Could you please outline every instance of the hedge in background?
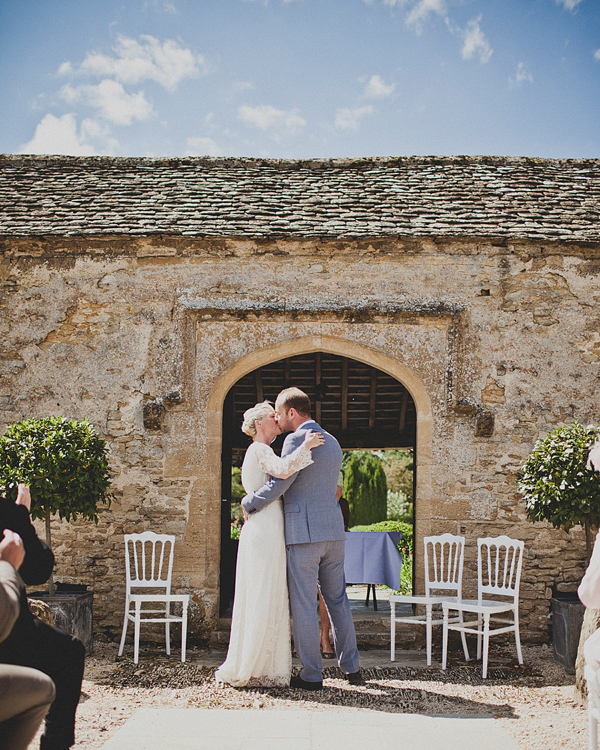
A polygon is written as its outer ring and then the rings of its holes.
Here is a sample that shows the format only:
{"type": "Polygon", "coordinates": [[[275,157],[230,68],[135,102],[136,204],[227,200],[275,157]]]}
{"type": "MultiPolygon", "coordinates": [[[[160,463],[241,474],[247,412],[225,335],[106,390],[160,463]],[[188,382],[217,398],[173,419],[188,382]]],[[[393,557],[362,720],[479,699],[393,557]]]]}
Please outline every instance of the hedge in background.
{"type": "Polygon", "coordinates": [[[343,495],[348,502],[350,511],[350,523],[355,524],[367,524],[377,522],[387,517],[387,482],[381,459],[376,455],[368,451],[354,451],[348,454],[343,464],[344,480],[343,495]]]}

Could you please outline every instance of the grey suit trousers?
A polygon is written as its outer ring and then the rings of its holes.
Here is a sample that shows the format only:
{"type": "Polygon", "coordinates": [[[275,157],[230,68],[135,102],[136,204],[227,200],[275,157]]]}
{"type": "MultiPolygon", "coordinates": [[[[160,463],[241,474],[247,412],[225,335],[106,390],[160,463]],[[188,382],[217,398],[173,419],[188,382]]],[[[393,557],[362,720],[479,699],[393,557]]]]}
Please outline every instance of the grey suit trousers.
{"type": "Polygon", "coordinates": [[[55,698],[55,687],[53,681],[45,674],[35,669],[5,664],[0,664],[0,750],[26,750],[55,698]]]}
{"type": "Polygon", "coordinates": [[[306,681],[313,682],[322,680],[322,658],[320,648],[319,625],[317,603],[317,582],[320,587],[331,619],[335,647],[340,668],[346,673],[356,672],[359,668],[359,655],[356,642],[356,635],[349,602],[346,593],[344,571],[344,553],[345,541],[336,540],[287,545],[287,559],[288,583],[293,621],[294,643],[299,658],[303,666],[299,676],[306,681]]]}

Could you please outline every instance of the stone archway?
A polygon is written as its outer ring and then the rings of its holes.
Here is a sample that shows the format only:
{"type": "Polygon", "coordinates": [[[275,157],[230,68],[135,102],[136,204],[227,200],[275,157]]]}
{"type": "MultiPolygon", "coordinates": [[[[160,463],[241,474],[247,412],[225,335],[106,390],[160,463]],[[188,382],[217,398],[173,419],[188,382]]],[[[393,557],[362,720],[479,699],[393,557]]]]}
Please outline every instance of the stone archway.
{"type": "MultiPolygon", "coordinates": [[[[327,336],[309,336],[302,338],[288,340],[253,351],[235,362],[232,367],[217,380],[209,398],[206,428],[207,445],[213,457],[221,456],[223,416],[223,407],[228,392],[244,375],[272,362],[305,353],[320,352],[335,354],[367,364],[384,372],[396,379],[407,389],[415,404],[417,423],[415,462],[416,477],[415,496],[415,555],[416,585],[418,590],[422,583],[422,561],[419,551],[422,547],[421,538],[429,533],[431,481],[432,429],[433,421],[431,401],[423,383],[411,368],[381,352],[345,339],[327,336]]],[[[211,472],[211,486],[205,488],[208,493],[220,498],[221,490],[221,470],[211,472]]]]}

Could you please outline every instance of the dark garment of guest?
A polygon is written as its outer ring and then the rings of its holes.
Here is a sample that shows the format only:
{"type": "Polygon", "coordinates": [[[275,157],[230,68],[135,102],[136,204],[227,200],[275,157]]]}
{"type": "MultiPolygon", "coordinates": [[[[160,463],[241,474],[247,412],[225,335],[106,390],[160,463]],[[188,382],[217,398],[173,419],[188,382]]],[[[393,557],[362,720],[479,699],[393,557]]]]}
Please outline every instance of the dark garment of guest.
{"type": "MultiPolygon", "coordinates": [[[[17,665],[0,664],[0,750],[27,750],[31,742],[55,698],[55,688],[51,679],[40,671],[17,665]]],[[[0,641],[4,640],[10,633],[19,613],[20,592],[25,587],[15,568],[6,561],[0,560],[0,641]]]]}
{"type": "MultiPolygon", "coordinates": [[[[20,615],[9,636],[0,645],[0,663],[19,665],[40,670],[52,678],[56,687],[56,697],[46,717],[45,730],[40,746],[44,750],[66,750],[74,744],[75,715],[83,677],[85,650],[81,641],[56,628],[47,625],[34,616],[29,610],[25,594],[22,594],[20,615]]],[[[24,582],[29,585],[38,585],[44,583],[52,572],[54,557],[49,547],[38,538],[26,508],[0,497],[0,539],[7,528],[21,535],[26,554],[25,559],[19,571],[24,582]]]]}

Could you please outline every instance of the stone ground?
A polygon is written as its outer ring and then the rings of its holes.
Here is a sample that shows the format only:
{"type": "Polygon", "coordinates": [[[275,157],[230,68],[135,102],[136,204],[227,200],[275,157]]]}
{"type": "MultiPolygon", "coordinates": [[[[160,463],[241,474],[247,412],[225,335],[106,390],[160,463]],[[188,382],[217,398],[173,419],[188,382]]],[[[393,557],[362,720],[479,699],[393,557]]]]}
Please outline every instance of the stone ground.
{"type": "MultiPolygon", "coordinates": [[[[524,750],[587,750],[587,717],[585,708],[578,704],[573,677],[553,662],[551,645],[523,645],[524,666],[518,665],[513,641],[506,645],[491,641],[489,678],[482,680],[480,663],[464,661],[460,640],[451,641],[447,671],[441,671],[441,649],[439,631],[434,636],[433,665],[427,668],[424,650],[396,650],[396,662],[390,662],[389,648],[361,649],[361,664],[367,680],[366,686],[350,687],[339,670],[325,662],[325,688],[320,695],[284,689],[237,689],[215,686],[214,670],[225,659],[225,649],[188,648],[186,664],[180,662],[178,632],[173,633],[171,657],[166,657],[162,644],[146,644],[141,647],[138,666],[132,660],[131,628],[123,658],[117,658],[118,644],[95,639],[93,654],[87,658],[82,700],[78,709],[76,750],[99,750],[139,708],[192,708],[330,711],[338,711],[343,708],[366,712],[394,712],[428,714],[492,715],[524,750]]],[[[348,594],[359,639],[369,640],[371,628],[389,623],[389,589],[377,587],[378,612],[373,612],[372,603],[365,607],[365,586],[348,586],[348,594]]],[[[389,631],[383,642],[389,643],[389,631]]]]}
{"type": "Polygon", "coordinates": [[[523,645],[525,666],[516,665],[514,646],[491,645],[489,678],[483,681],[479,664],[465,663],[459,647],[450,654],[448,671],[443,672],[439,665],[440,653],[435,653],[432,667],[426,667],[424,653],[419,651],[400,651],[397,662],[390,663],[388,651],[365,651],[361,654],[366,686],[350,687],[335,666],[325,670],[325,688],[320,695],[285,689],[236,689],[216,686],[213,677],[216,665],[224,659],[224,652],[206,649],[189,649],[187,663],[180,663],[178,649],[167,658],[158,646],[146,646],[141,653],[138,665],[133,665],[130,650],[118,661],[116,643],[96,643],[93,656],[88,657],[82,699],[78,713],[76,750],[99,750],[124,722],[142,707],[257,709],[268,711],[293,710],[329,711],[346,707],[365,712],[400,712],[430,714],[493,715],[524,750],[587,749],[587,719],[585,709],[576,702],[574,679],[552,661],[552,647],[523,645]]]}

